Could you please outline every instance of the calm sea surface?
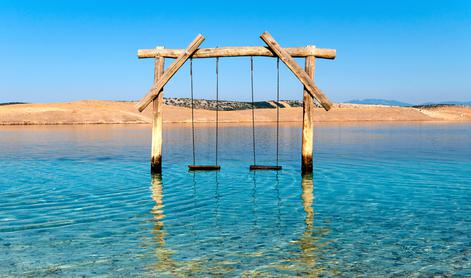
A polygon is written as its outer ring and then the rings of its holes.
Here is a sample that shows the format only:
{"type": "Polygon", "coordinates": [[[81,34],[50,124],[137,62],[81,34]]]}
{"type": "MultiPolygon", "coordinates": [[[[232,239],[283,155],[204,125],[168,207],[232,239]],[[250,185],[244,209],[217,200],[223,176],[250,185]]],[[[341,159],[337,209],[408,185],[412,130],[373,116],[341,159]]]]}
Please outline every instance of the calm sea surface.
{"type": "MultiPolygon", "coordinates": [[[[166,125],[164,137],[164,168],[162,176],[151,176],[149,170],[150,126],[96,126],[0,127],[0,276],[156,276],[160,277],[197,276],[344,276],[400,276],[471,276],[471,125],[411,125],[320,126],[315,131],[315,172],[313,178],[300,175],[300,125],[282,125],[280,132],[280,162],[283,172],[248,172],[248,166],[252,163],[251,127],[224,126],[220,132],[220,172],[189,173],[186,166],[191,163],[191,129],[182,125],[166,125]]],[[[275,160],[275,128],[264,124],[257,128],[257,159],[260,164],[273,164],[275,160]]],[[[214,132],[211,126],[199,126],[197,134],[197,163],[205,164],[214,161],[214,132]]]]}

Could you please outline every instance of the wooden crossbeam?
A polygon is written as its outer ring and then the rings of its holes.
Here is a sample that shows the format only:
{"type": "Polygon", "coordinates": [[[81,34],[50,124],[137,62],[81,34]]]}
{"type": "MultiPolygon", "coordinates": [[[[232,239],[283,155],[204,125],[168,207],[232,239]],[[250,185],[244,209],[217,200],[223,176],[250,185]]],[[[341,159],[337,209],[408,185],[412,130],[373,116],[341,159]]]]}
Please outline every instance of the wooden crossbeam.
{"type": "Polygon", "coordinates": [[[155,99],[166,84],[188,59],[198,48],[205,39],[203,35],[199,34],[188,46],[185,50],[168,68],[154,85],[148,94],[141,99],[137,105],[139,111],[141,112],[155,99]]]}
{"type": "MultiPolygon", "coordinates": [[[[207,48],[200,48],[196,50],[192,56],[192,58],[204,58],[227,57],[256,56],[261,56],[272,57],[277,56],[268,47],[262,46],[245,46],[243,47],[229,47],[207,48]]],[[[316,48],[306,46],[308,47],[289,47],[285,48],[291,57],[306,57],[315,56],[316,58],[335,59],[336,55],[336,49],[316,48]]],[[[138,58],[156,58],[160,57],[167,58],[176,58],[186,51],[183,49],[157,49],[142,49],[138,50],[138,58]]]]}
{"type": "Polygon", "coordinates": [[[324,109],[328,111],[332,107],[332,103],[330,101],[315,84],[313,80],[309,76],[294,59],[290,56],[288,52],[280,46],[277,42],[268,32],[264,32],[260,37],[270,48],[286,65],[295,75],[301,82],[305,87],[308,93],[314,98],[322,105],[324,109]]]}

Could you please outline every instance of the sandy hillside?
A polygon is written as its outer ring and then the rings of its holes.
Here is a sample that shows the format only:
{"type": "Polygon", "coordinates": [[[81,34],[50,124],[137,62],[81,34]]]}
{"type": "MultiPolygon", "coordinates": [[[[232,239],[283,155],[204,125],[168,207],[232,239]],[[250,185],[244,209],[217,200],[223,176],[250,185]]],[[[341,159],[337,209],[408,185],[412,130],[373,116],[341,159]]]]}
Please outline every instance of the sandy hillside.
{"type": "MultiPolygon", "coordinates": [[[[134,102],[96,101],[77,101],[64,103],[49,103],[4,105],[0,106],[0,125],[43,124],[138,124],[151,123],[151,106],[142,113],[138,113],[134,102]]],[[[314,114],[315,122],[352,122],[375,121],[399,122],[404,121],[471,122],[471,107],[453,106],[419,108],[399,107],[375,105],[337,104],[328,112],[318,107],[314,114]]],[[[164,122],[191,122],[191,110],[187,108],[165,105],[164,110],[164,122]]],[[[251,110],[240,110],[238,111],[220,111],[220,122],[251,122],[251,110]]],[[[286,122],[302,121],[302,107],[280,109],[280,120],[286,122]]],[[[270,122],[276,119],[276,109],[256,109],[256,121],[270,122]]],[[[216,111],[204,110],[195,110],[196,122],[209,122],[214,120],[216,111]]]]}

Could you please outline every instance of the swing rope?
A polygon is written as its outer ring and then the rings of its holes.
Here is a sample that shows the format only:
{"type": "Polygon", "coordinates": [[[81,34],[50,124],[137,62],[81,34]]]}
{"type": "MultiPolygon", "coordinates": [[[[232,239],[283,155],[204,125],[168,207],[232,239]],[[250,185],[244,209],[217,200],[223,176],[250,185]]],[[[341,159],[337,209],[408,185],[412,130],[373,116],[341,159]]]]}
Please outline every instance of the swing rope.
{"type": "Polygon", "coordinates": [[[255,129],[255,112],[254,93],[254,77],[253,73],[254,69],[253,62],[253,56],[250,57],[251,67],[251,96],[252,116],[252,128],[253,154],[253,165],[256,165],[256,150],[255,129]]]}
{"type": "Polygon", "coordinates": [[[250,166],[250,170],[273,170],[277,171],[283,169],[279,164],[279,130],[280,114],[279,110],[280,92],[280,86],[279,57],[277,60],[277,75],[276,104],[276,166],[258,165],[256,163],[256,151],[255,128],[255,112],[254,89],[254,70],[253,55],[250,59],[251,73],[251,95],[252,117],[252,130],[253,162],[254,164],[250,166]]]}
{"type": "Polygon", "coordinates": [[[216,139],[215,148],[215,165],[218,165],[218,139],[219,119],[219,115],[218,117],[219,111],[219,57],[216,57],[216,126],[215,135],[216,139]]]}
{"type": "Polygon", "coordinates": [[[215,150],[215,165],[196,165],[196,160],[195,137],[195,124],[194,109],[195,111],[194,102],[194,97],[193,74],[193,60],[194,59],[190,58],[190,81],[191,103],[191,111],[192,133],[192,146],[193,164],[189,166],[190,171],[202,170],[207,171],[215,170],[219,170],[221,168],[218,164],[218,145],[219,115],[219,68],[218,70],[219,64],[219,56],[216,59],[216,120],[215,135],[216,139],[215,150]]]}
{"type": "Polygon", "coordinates": [[[193,59],[191,57],[190,59],[190,83],[191,101],[191,105],[192,133],[192,149],[193,161],[193,165],[197,164],[196,163],[195,146],[195,135],[194,116],[194,95],[193,82],[192,63],[193,59]]]}
{"type": "Polygon", "coordinates": [[[280,117],[279,112],[280,90],[280,76],[279,65],[280,60],[281,59],[277,58],[277,96],[276,117],[277,121],[276,132],[276,166],[279,166],[279,121],[280,117]]]}

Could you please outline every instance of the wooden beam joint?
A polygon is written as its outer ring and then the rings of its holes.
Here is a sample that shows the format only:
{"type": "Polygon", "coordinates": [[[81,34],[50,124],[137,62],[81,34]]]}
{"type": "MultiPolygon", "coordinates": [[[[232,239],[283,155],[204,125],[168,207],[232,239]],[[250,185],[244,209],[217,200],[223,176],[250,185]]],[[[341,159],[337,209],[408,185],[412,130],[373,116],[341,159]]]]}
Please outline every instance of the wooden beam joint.
{"type": "Polygon", "coordinates": [[[331,102],[315,84],[314,82],[309,76],[285,49],[282,48],[277,42],[268,32],[264,32],[260,37],[280,59],[295,75],[301,82],[305,87],[308,93],[320,103],[324,109],[328,111],[332,106],[331,102]]]}
{"type": "Polygon", "coordinates": [[[199,34],[188,46],[184,52],[172,63],[159,79],[154,85],[148,94],[141,99],[137,105],[139,111],[142,112],[158,95],[163,88],[167,83],[173,76],[190,57],[197,49],[205,39],[203,35],[199,34]]]}

